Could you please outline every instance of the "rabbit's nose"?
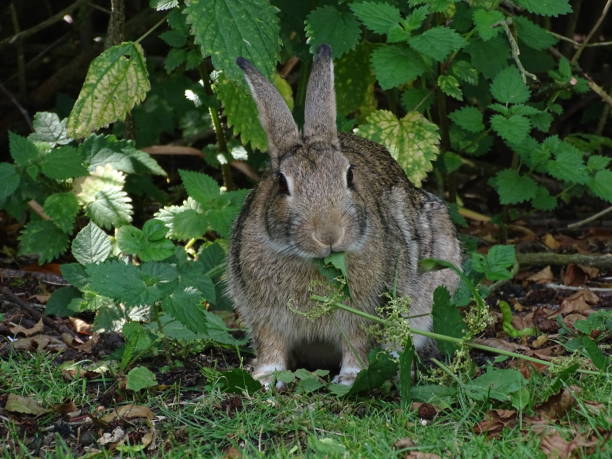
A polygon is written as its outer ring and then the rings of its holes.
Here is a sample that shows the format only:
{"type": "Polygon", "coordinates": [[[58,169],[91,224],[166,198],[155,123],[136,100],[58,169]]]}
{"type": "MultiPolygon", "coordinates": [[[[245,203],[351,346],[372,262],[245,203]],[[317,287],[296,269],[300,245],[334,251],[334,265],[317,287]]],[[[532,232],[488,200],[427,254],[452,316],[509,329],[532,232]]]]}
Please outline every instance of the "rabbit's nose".
{"type": "Polygon", "coordinates": [[[320,228],[315,230],[313,236],[314,240],[321,245],[325,247],[329,247],[333,251],[335,246],[340,242],[344,234],[344,230],[340,227],[336,226],[327,226],[329,227],[320,228]]]}

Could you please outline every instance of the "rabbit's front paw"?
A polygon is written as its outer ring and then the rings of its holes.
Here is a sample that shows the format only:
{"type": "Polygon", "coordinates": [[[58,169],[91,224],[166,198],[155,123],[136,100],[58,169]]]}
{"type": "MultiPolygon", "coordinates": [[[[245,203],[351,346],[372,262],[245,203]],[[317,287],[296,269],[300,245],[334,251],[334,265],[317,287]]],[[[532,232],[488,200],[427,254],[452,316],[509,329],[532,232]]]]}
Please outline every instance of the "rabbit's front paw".
{"type": "Polygon", "coordinates": [[[353,367],[348,368],[342,368],[339,374],[333,378],[332,382],[336,384],[341,384],[343,385],[352,386],[358,374],[361,370],[361,368],[353,367]]]}
{"type": "MultiPolygon", "coordinates": [[[[276,378],[275,377],[274,372],[278,371],[282,371],[286,369],[285,365],[280,364],[268,364],[255,367],[252,374],[253,378],[259,382],[263,385],[265,390],[269,390],[272,386],[276,378]]],[[[276,381],[275,387],[277,390],[281,390],[285,389],[285,384],[281,381],[276,381]]]]}

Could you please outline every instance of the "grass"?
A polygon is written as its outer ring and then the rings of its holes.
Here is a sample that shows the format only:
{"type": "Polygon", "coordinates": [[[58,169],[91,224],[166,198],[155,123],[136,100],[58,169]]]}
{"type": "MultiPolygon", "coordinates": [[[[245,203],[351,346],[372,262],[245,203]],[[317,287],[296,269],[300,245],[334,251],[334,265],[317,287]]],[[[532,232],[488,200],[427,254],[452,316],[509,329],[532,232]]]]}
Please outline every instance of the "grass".
{"type": "MultiPolygon", "coordinates": [[[[422,420],[414,409],[401,407],[394,389],[380,390],[358,399],[339,398],[326,392],[308,394],[265,392],[235,395],[222,392],[220,384],[211,379],[206,386],[191,388],[172,386],[164,390],[139,393],[121,392],[122,403],[144,404],[154,411],[157,450],[140,452],[136,446],[124,448],[122,457],[222,457],[233,447],[245,457],[401,457],[411,451],[437,454],[443,457],[546,457],[540,448],[540,435],[525,422],[530,412],[520,413],[519,422],[515,427],[504,429],[499,437],[491,439],[474,433],[473,428],[491,408],[510,408],[499,402],[477,402],[459,393],[452,407],[442,411],[431,421],[422,420]],[[393,446],[401,438],[410,438],[415,445],[400,449],[393,446]]],[[[66,380],[50,355],[36,354],[12,354],[0,364],[0,393],[13,393],[36,398],[46,409],[71,399],[83,413],[93,413],[101,402],[92,382],[82,378],[66,380]]],[[[606,376],[581,375],[567,384],[578,384],[582,389],[573,408],[560,419],[549,424],[567,440],[582,432],[587,438],[592,431],[597,433],[599,447],[590,457],[612,457],[612,446],[605,443],[605,432],[610,430],[612,384],[606,376]],[[604,405],[597,414],[592,411],[586,401],[595,401],[604,405]]],[[[8,413],[1,417],[0,457],[75,457],[71,439],[58,434],[58,426],[62,425],[62,414],[50,412],[35,420],[30,416],[22,416],[25,421],[18,423],[9,420],[8,413]]],[[[116,457],[117,453],[95,444],[95,440],[119,424],[128,433],[133,445],[139,445],[143,433],[152,428],[143,420],[132,420],[110,425],[82,425],[83,433],[88,427],[95,438],[91,445],[102,451],[94,457],[116,457]]]]}

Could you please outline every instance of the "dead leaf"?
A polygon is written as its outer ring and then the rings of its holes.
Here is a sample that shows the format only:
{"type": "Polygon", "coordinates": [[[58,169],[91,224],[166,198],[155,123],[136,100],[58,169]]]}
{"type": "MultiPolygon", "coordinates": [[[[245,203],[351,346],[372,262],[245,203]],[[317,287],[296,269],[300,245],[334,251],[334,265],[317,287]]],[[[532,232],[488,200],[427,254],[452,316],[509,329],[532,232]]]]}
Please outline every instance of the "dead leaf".
{"type": "Polygon", "coordinates": [[[10,393],[7,398],[5,406],[5,410],[11,412],[27,414],[31,414],[37,416],[38,416],[49,411],[43,408],[39,402],[34,399],[30,397],[26,397],[10,393]]]}
{"type": "Polygon", "coordinates": [[[484,420],[478,423],[473,429],[475,433],[480,434],[486,433],[489,438],[495,437],[506,427],[512,427],[516,422],[516,411],[512,410],[496,409],[486,413],[484,420]]]}
{"type": "Polygon", "coordinates": [[[413,440],[408,437],[403,437],[405,438],[401,438],[395,442],[393,446],[398,449],[400,449],[412,447],[416,446],[416,445],[413,440]]]}
{"type": "Polygon", "coordinates": [[[524,351],[530,350],[529,347],[521,344],[508,341],[498,338],[479,338],[474,340],[474,342],[480,344],[492,347],[499,349],[513,352],[521,350],[524,351]]]}
{"type": "Polygon", "coordinates": [[[578,266],[573,264],[569,264],[565,269],[563,275],[563,284],[570,286],[583,286],[587,280],[587,276],[585,272],[581,270],[578,266]]]}
{"type": "Polygon", "coordinates": [[[20,325],[14,324],[8,329],[15,335],[20,333],[27,337],[34,335],[43,331],[44,327],[42,317],[34,326],[30,328],[26,328],[20,325]]]}
{"type": "Polygon", "coordinates": [[[534,350],[532,349],[527,352],[527,355],[532,356],[548,361],[552,360],[552,358],[556,357],[562,354],[564,351],[562,346],[555,344],[544,348],[534,350]]]}
{"type": "Polygon", "coordinates": [[[91,335],[92,333],[92,325],[88,323],[81,319],[73,317],[69,317],[69,320],[73,328],[77,333],[82,334],[91,335]]]}
{"type": "Polygon", "coordinates": [[[67,414],[72,413],[73,416],[79,415],[75,413],[78,411],[78,410],[75,404],[72,400],[67,400],[66,402],[52,406],[52,410],[55,412],[62,414],[67,414]]]}
{"type": "Polygon", "coordinates": [[[404,456],[404,459],[440,459],[440,456],[436,454],[432,453],[428,453],[417,451],[413,451],[408,454],[404,456]]]}
{"type": "Polygon", "coordinates": [[[578,320],[582,320],[586,319],[586,315],[577,313],[572,313],[565,316],[563,320],[566,325],[570,327],[574,327],[574,325],[578,320]]]}
{"type": "Polygon", "coordinates": [[[154,449],[155,447],[154,441],[156,437],[156,432],[154,426],[153,428],[145,433],[141,439],[141,442],[146,449],[154,449]]]}
{"type": "Polygon", "coordinates": [[[600,271],[597,267],[584,265],[577,265],[589,278],[593,278],[597,277],[600,273],[600,271]]]}
{"type": "Polygon", "coordinates": [[[98,440],[98,444],[103,445],[114,443],[122,442],[126,438],[126,434],[120,427],[116,427],[111,433],[105,432],[98,440]]]}
{"type": "Polygon", "coordinates": [[[561,437],[557,431],[549,432],[542,436],[540,444],[541,449],[547,456],[561,459],[565,459],[569,458],[575,450],[584,447],[594,446],[597,442],[595,440],[589,441],[585,439],[582,435],[576,434],[570,442],[561,437]]]}
{"type": "Polygon", "coordinates": [[[550,282],[554,279],[554,275],[552,271],[550,266],[546,266],[546,267],[537,272],[526,279],[528,281],[544,284],[550,282]]]}
{"type": "Polygon", "coordinates": [[[576,402],[574,394],[579,393],[583,390],[577,386],[570,386],[564,388],[562,391],[552,396],[545,402],[536,407],[536,413],[542,418],[547,418],[553,420],[558,420],[562,418],[576,402]]]}
{"type": "Polygon", "coordinates": [[[562,301],[560,313],[565,316],[566,315],[573,312],[583,312],[592,309],[593,305],[596,305],[599,301],[599,297],[591,291],[587,289],[582,289],[566,298],[562,301]]]}
{"type": "Polygon", "coordinates": [[[543,243],[549,248],[553,250],[557,250],[560,246],[560,244],[550,233],[546,233],[543,238],[543,243]]]}
{"type": "Polygon", "coordinates": [[[550,317],[553,315],[558,313],[557,312],[553,312],[543,307],[538,307],[534,309],[533,318],[533,323],[536,328],[542,332],[547,333],[556,333],[559,328],[558,322],[550,317]]]}
{"type": "Polygon", "coordinates": [[[38,335],[33,337],[16,339],[12,344],[16,350],[21,350],[38,351],[45,350],[57,352],[62,352],[66,349],[66,345],[60,339],[47,335],[38,335]]]}
{"type": "Polygon", "coordinates": [[[100,336],[97,332],[91,335],[91,336],[85,343],[78,345],[72,346],[78,351],[90,354],[93,352],[93,348],[95,347],[98,342],[100,338],[100,336]]]}
{"type": "Polygon", "coordinates": [[[101,421],[105,423],[109,423],[117,419],[124,418],[128,419],[133,418],[146,418],[150,420],[154,418],[154,413],[148,407],[141,405],[137,405],[129,404],[120,406],[101,418],[101,421]]]}
{"type": "Polygon", "coordinates": [[[42,294],[40,295],[33,295],[32,298],[36,299],[36,301],[42,304],[46,304],[51,295],[47,294],[43,295],[42,294]]]}
{"type": "Polygon", "coordinates": [[[238,459],[242,457],[241,452],[236,448],[232,446],[224,450],[224,454],[223,458],[226,459],[238,459]]]}

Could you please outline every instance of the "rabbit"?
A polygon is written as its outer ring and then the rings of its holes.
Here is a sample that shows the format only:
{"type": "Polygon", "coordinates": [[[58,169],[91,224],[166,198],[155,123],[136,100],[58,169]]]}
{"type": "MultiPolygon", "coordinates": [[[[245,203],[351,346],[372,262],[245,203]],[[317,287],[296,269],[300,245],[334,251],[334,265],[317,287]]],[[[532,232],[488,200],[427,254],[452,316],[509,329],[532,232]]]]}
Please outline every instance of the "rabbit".
{"type": "MultiPolygon", "coordinates": [[[[307,87],[303,133],[298,128],[287,105],[275,87],[245,58],[237,58],[256,104],[261,125],[267,134],[270,169],[247,197],[232,229],[228,260],[228,291],[242,320],[250,331],[256,355],[252,376],[267,387],[274,382],[274,372],[289,369],[297,362],[306,362],[314,368],[340,368],[333,382],[350,386],[366,364],[368,351],[374,344],[366,329],[372,323],[346,311],[336,310],[315,320],[300,314],[318,304],[310,300],[312,284],[324,280],[313,262],[334,252],[345,252],[352,306],[374,315],[385,293],[394,288],[399,295],[410,297],[410,325],[416,329],[431,330],[432,291],[440,284],[454,292],[458,282],[457,274],[447,269],[423,273],[419,272],[418,261],[424,258],[440,258],[459,266],[461,259],[460,247],[444,201],[412,185],[400,166],[383,146],[355,135],[337,132],[333,64],[330,45],[321,45],[316,52],[307,87]]],[[[434,342],[415,334],[412,343],[421,355],[435,350],[434,342]]]]}

